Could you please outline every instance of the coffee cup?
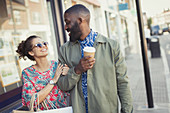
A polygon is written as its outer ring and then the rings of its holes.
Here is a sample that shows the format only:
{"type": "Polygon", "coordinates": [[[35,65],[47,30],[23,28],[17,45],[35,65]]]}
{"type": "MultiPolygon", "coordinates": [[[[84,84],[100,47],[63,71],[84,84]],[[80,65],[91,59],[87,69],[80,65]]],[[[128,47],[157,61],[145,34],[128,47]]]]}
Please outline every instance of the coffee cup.
{"type": "Polygon", "coordinates": [[[93,47],[86,47],[83,49],[84,53],[84,57],[87,56],[91,56],[90,60],[91,59],[94,58],[96,49],[93,47]]]}

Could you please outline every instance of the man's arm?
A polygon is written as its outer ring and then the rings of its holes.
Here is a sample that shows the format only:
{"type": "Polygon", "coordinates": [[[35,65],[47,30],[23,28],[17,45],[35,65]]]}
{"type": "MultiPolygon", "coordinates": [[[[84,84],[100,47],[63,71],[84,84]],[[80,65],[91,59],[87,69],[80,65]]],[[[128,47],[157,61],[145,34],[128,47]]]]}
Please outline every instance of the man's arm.
{"type": "MultiPolygon", "coordinates": [[[[63,76],[59,76],[61,77],[59,78],[57,83],[60,89],[64,91],[69,91],[70,90],[76,85],[80,78],[80,74],[76,74],[74,71],[74,67],[71,67],[68,72],[67,75],[63,76]]],[[[59,62],[59,63],[63,64],[67,64],[68,66],[67,62],[66,62],[64,57],[62,53],[65,52],[61,49],[63,48],[60,48],[59,55],[59,60],[58,58],[59,62]]]]}
{"type": "MultiPolygon", "coordinates": [[[[95,62],[95,58],[90,59],[88,59],[92,57],[90,56],[85,56],[87,57],[83,57],[75,67],[71,67],[71,69],[69,69],[68,74],[65,76],[61,76],[58,81],[58,84],[59,88],[65,91],[71,90],[77,83],[79,81],[80,77],[80,75],[84,72],[85,72],[89,69],[93,68],[93,66],[95,62]]],[[[59,56],[59,62],[63,64],[67,64],[68,65],[66,61],[65,63],[65,59],[63,54],[61,53],[67,53],[63,51],[61,47],[60,51],[59,56]]]]}
{"type": "Polygon", "coordinates": [[[127,74],[127,69],[126,64],[124,58],[121,53],[120,50],[120,46],[117,42],[117,47],[115,51],[115,61],[116,71],[117,81],[118,95],[120,99],[121,105],[121,113],[132,113],[133,111],[132,96],[129,84],[129,82],[127,74]]]}

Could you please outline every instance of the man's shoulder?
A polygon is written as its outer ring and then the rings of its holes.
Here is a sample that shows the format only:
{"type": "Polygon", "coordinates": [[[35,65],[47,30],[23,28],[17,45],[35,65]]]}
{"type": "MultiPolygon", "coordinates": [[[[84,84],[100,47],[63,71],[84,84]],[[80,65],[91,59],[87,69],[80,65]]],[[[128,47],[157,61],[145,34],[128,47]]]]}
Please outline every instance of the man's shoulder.
{"type": "Polygon", "coordinates": [[[69,46],[70,45],[70,41],[68,41],[64,43],[61,47],[65,47],[64,48],[69,46]]]}
{"type": "Polygon", "coordinates": [[[119,44],[118,41],[107,37],[99,33],[98,34],[98,40],[101,41],[108,43],[112,45],[116,45],[119,44]]]}
{"type": "Polygon", "coordinates": [[[65,42],[61,47],[60,45],[60,50],[64,50],[69,48],[70,44],[70,41],[65,42]]]}

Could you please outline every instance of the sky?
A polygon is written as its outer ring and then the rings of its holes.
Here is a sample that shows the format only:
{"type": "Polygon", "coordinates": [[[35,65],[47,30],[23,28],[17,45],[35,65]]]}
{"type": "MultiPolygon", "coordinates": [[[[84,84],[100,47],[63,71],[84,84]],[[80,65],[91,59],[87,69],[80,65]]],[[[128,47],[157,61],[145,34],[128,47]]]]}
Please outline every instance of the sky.
{"type": "Polygon", "coordinates": [[[158,14],[162,12],[164,11],[162,10],[169,8],[170,10],[170,0],[141,0],[141,2],[142,12],[146,12],[146,13],[148,17],[153,16],[156,14],[158,14]]]}

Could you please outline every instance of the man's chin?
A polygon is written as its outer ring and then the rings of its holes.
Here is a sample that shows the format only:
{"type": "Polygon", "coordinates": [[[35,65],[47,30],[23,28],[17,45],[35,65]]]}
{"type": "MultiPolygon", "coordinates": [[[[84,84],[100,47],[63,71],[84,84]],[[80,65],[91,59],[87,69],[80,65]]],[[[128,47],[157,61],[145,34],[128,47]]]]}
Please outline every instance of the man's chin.
{"type": "Polygon", "coordinates": [[[75,42],[77,40],[73,39],[73,38],[74,37],[70,37],[70,42],[75,42]]]}
{"type": "Polygon", "coordinates": [[[71,37],[70,35],[70,42],[74,42],[81,39],[78,37],[79,38],[71,37]]]}
{"type": "Polygon", "coordinates": [[[75,42],[77,40],[70,40],[70,42],[75,42]]]}

